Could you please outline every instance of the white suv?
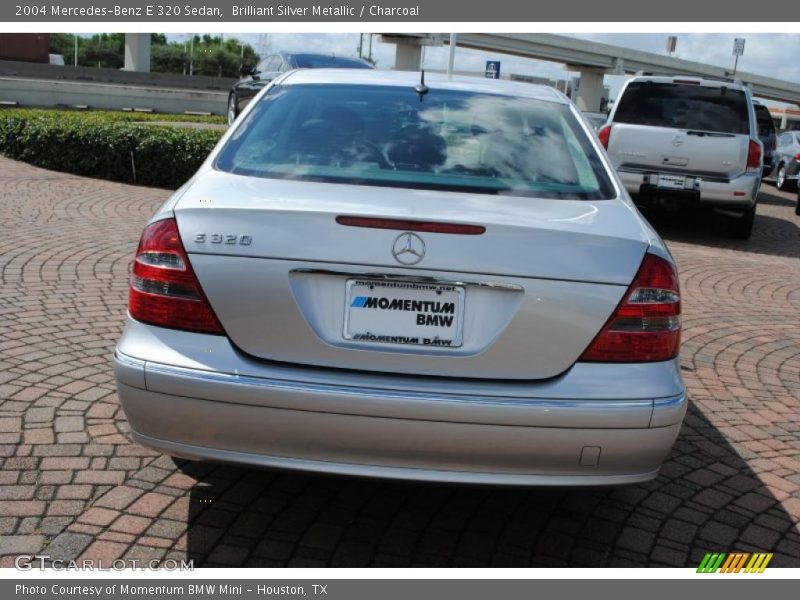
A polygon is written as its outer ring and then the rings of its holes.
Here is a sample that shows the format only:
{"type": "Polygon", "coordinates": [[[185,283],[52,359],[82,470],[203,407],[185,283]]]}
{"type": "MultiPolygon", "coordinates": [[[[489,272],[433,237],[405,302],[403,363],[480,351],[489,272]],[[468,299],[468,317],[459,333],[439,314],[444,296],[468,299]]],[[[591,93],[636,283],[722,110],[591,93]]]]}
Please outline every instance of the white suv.
{"type": "Polygon", "coordinates": [[[729,235],[739,238],[749,238],[754,221],[758,191],[761,183],[763,147],[758,138],[757,122],[749,89],[740,83],[683,76],[647,76],[634,77],[626,83],[610,115],[608,123],[598,134],[626,188],[638,202],[678,203],[710,206],[727,216],[729,235]]]}

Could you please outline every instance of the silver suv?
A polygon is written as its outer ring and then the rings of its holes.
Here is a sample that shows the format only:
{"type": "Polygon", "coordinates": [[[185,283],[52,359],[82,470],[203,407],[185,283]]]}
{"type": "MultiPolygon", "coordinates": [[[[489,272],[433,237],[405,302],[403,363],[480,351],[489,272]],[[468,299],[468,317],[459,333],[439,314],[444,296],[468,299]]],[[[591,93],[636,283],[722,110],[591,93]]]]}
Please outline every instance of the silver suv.
{"type": "Polygon", "coordinates": [[[608,124],[597,133],[629,193],[640,203],[679,203],[710,206],[727,216],[729,235],[745,239],[750,236],[755,215],[757,195],[761,183],[763,147],[758,138],[758,129],[751,96],[747,87],[735,82],[683,76],[646,76],[634,77],[626,83],[610,115],[608,124]]]}

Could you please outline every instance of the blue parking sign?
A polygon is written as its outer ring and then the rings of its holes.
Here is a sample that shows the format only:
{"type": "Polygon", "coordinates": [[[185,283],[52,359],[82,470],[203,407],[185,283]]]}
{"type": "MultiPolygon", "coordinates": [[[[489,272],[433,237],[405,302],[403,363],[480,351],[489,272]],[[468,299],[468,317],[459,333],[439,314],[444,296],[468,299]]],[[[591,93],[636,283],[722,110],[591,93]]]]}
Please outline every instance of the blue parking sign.
{"type": "Polygon", "coordinates": [[[485,78],[500,79],[500,69],[501,65],[500,61],[486,61],[485,74],[485,78]]]}

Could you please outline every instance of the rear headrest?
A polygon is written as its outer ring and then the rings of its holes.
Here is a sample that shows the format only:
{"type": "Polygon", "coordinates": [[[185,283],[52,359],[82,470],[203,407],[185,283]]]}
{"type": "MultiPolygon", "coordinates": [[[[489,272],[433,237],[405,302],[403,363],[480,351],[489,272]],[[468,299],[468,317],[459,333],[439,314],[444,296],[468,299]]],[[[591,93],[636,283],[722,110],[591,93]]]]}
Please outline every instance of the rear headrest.
{"type": "Polygon", "coordinates": [[[446,160],[446,144],[443,138],[424,125],[412,125],[403,128],[398,132],[395,138],[389,145],[387,155],[390,161],[400,168],[408,170],[432,170],[436,167],[441,166],[446,160]]]}

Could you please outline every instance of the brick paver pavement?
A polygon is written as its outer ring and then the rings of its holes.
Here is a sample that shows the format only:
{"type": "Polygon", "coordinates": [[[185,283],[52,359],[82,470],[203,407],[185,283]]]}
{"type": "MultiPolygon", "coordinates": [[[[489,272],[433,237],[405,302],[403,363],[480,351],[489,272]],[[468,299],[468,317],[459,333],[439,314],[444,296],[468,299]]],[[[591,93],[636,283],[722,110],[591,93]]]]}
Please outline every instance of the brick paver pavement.
{"type": "Polygon", "coordinates": [[[320,566],[409,565],[491,566],[564,565],[599,566],[694,565],[707,550],[775,551],[774,565],[800,565],[800,233],[790,197],[765,184],[753,238],[748,242],[730,241],[701,218],[657,215],[654,224],[665,236],[680,265],[685,309],[685,341],[681,359],[692,405],[676,447],[656,481],[635,487],[607,490],[528,490],[422,485],[268,472],[209,465],[181,464],[130,442],[116,396],[109,359],[124,316],[129,263],[143,222],[169,193],[50,172],[0,158],[0,519],[0,565],[11,566],[15,555],[42,552],[58,559],[89,558],[139,560],[194,559],[196,565],[320,566]]]}

